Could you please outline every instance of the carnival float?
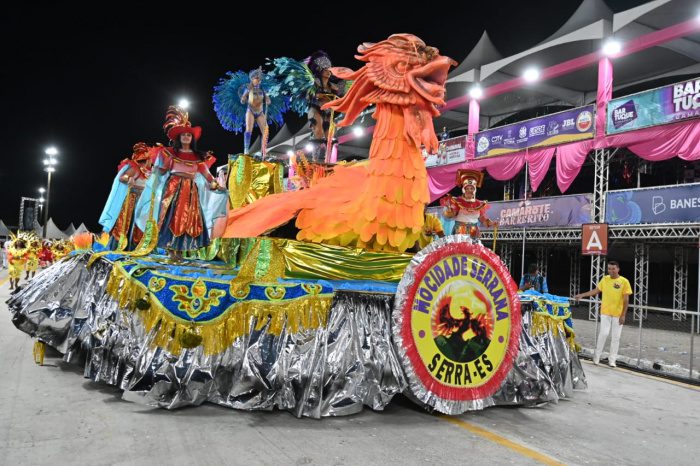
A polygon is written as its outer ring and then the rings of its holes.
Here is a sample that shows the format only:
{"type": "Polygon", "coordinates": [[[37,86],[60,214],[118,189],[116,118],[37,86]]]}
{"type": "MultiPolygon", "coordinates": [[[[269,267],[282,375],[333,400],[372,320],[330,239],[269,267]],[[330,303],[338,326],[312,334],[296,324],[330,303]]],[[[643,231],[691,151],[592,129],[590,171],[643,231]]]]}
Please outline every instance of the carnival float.
{"type": "MultiPolygon", "coordinates": [[[[211,403],[242,410],[286,410],[301,418],[348,415],[367,407],[380,411],[401,393],[426,409],[453,415],[496,405],[536,406],[568,397],[587,384],[577,354],[568,300],[532,292],[518,293],[514,279],[496,254],[479,240],[479,225],[498,226],[488,218],[487,203],[475,197],[484,175],[471,170],[460,171],[455,182],[464,194],[442,199],[442,208],[457,224],[456,235],[444,232],[439,219],[425,213],[429,200],[423,151],[436,152],[438,144],[432,121],[443,101],[446,76],[454,62],[411,34],[396,34],[378,43],[360,45],[357,58],[364,65],[356,71],[332,67],[326,53],[316,52],[307,60],[271,59],[269,71],[231,72],[214,88],[214,108],[225,129],[244,133],[244,152],[230,158],[221,178],[211,176],[214,155],[196,147],[203,129],[192,125],[187,112],[171,107],[166,116],[167,145],[136,143],[132,156],[121,162],[100,222],[110,239],[85,244],[37,274],[35,278],[15,290],[7,303],[16,327],[36,339],[35,358],[42,363],[45,344],[57,350],[66,362],[84,365],[84,377],[121,388],[124,399],[168,409],[211,403]],[[279,124],[288,110],[307,116],[321,152],[293,157],[296,190],[283,187],[283,164],[266,158],[269,125],[279,124]],[[376,125],[367,161],[334,164],[334,126],[348,126],[371,105],[376,125]],[[261,158],[249,155],[250,137],[257,124],[263,138],[261,158]]],[[[29,242],[17,240],[14,251],[24,258],[29,242]]]]}

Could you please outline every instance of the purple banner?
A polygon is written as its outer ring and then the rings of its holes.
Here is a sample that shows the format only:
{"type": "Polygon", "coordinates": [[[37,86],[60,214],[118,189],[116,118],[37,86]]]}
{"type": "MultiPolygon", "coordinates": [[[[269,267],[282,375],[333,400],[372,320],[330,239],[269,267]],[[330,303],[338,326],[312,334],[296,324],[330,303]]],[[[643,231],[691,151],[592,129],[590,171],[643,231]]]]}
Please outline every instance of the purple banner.
{"type": "Polygon", "coordinates": [[[561,227],[578,226],[591,221],[591,206],[592,194],[583,194],[565,196],[538,198],[525,200],[490,202],[487,215],[490,219],[499,221],[499,228],[528,227],[561,227]]]}
{"type": "Polygon", "coordinates": [[[652,126],[665,124],[687,119],[700,117],[700,77],[692,80],[674,84],[611,100],[607,107],[607,134],[613,134],[652,126]]]}
{"type": "Polygon", "coordinates": [[[589,139],[594,136],[594,105],[586,106],[533,119],[487,130],[477,133],[476,138],[476,158],[501,155],[522,150],[527,148],[553,145],[589,139]]]}

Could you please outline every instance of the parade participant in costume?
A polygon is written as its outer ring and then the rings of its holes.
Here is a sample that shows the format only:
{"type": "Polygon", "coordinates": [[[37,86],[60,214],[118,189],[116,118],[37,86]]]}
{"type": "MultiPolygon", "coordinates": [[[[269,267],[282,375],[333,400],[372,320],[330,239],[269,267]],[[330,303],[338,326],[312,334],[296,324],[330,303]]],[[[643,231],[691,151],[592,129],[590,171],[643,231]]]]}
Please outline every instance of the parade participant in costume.
{"type": "Polygon", "coordinates": [[[139,198],[151,173],[152,157],[153,153],[152,148],[142,142],[133,145],[133,152],[131,158],[122,160],[118,168],[118,173],[114,180],[110,194],[99,221],[105,232],[110,233],[109,249],[113,250],[117,249],[122,235],[127,241],[126,250],[132,250],[141,240],[143,233],[134,223],[134,209],[139,198]]]}
{"type": "Polygon", "coordinates": [[[439,113],[436,107],[444,104],[444,83],[453,60],[439,54],[437,49],[428,46],[418,37],[408,34],[397,34],[377,44],[364,44],[359,47],[358,59],[365,63],[358,71],[335,67],[332,72],[341,79],[352,80],[353,84],[345,96],[327,104],[327,108],[346,115],[339,126],[350,126],[370,104],[377,105],[373,117],[377,120],[367,162],[335,167],[332,174],[319,180],[308,188],[268,196],[229,213],[225,237],[251,237],[260,235],[285,224],[296,217],[297,239],[367,249],[402,252],[415,246],[423,229],[425,204],[429,202],[427,173],[420,151],[421,144],[434,152],[438,144],[431,118],[439,113]],[[399,70],[395,64],[405,64],[399,70]]]}
{"type": "Polygon", "coordinates": [[[197,149],[197,142],[201,135],[201,127],[192,127],[187,113],[176,107],[170,107],[167,113],[164,129],[173,147],[162,147],[157,151],[152,174],[148,181],[136,208],[137,226],[144,231],[151,212],[159,227],[158,247],[168,250],[170,257],[174,259],[180,259],[182,251],[196,250],[207,246],[210,241],[210,231],[215,219],[226,214],[227,193],[215,180],[209,170],[216,160],[212,154],[202,152],[197,149]]]}
{"type": "Polygon", "coordinates": [[[266,155],[269,129],[268,124],[275,123],[279,125],[283,125],[283,114],[288,108],[288,99],[277,92],[270,93],[270,89],[279,89],[279,85],[271,76],[264,74],[260,67],[247,74],[241,71],[227,73],[227,78],[221,79],[219,83],[214,89],[213,99],[215,111],[223,127],[228,130],[237,133],[244,129],[244,154],[249,154],[253,129],[256,123],[262,134],[261,152],[263,159],[266,155]]]}
{"type": "Polygon", "coordinates": [[[479,223],[487,227],[497,226],[499,222],[490,220],[486,215],[488,208],[488,202],[476,200],[476,189],[482,186],[484,175],[482,172],[474,170],[458,170],[457,177],[457,185],[462,187],[463,196],[459,197],[455,197],[448,195],[442,198],[440,203],[445,209],[445,216],[450,218],[455,217],[455,234],[465,234],[470,236],[475,239],[480,237],[479,223]]]}
{"type": "MultiPolygon", "coordinates": [[[[329,56],[324,51],[316,51],[303,62],[285,57],[273,60],[274,69],[271,73],[282,84],[280,92],[290,98],[290,103],[292,110],[301,115],[306,114],[312,131],[311,141],[316,143],[315,147],[331,147],[326,143],[334,138],[333,110],[328,108],[324,109],[324,105],[343,96],[345,91],[345,82],[333,76],[331,72],[332,64],[329,56]]],[[[319,159],[314,151],[314,160],[319,159]]]]}
{"type": "Polygon", "coordinates": [[[444,237],[444,231],[440,220],[437,215],[426,213],[425,216],[425,222],[423,226],[423,230],[421,235],[419,239],[419,247],[422,249],[432,242],[436,236],[440,238],[444,237]]]}
{"type": "Polygon", "coordinates": [[[73,250],[73,246],[71,240],[57,240],[52,243],[52,255],[55,262],[59,261],[65,257],[73,250]]]}
{"type": "Polygon", "coordinates": [[[331,120],[332,111],[327,109],[322,109],[323,105],[336,99],[342,96],[343,83],[336,79],[332,79],[332,74],[330,70],[332,64],[329,56],[324,51],[317,51],[312,54],[309,61],[308,66],[314,77],[314,86],[313,91],[310,95],[308,117],[313,134],[315,139],[323,140],[328,137],[328,133],[332,123],[331,120]]]}
{"type": "Polygon", "coordinates": [[[39,267],[39,256],[41,252],[42,248],[42,240],[35,235],[37,234],[33,234],[28,235],[28,250],[26,256],[26,266],[25,264],[26,274],[25,279],[29,279],[34,277],[39,267]]]}
{"type": "Polygon", "coordinates": [[[17,236],[11,233],[11,238],[9,246],[7,250],[8,252],[9,275],[10,287],[11,290],[17,288],[23,270],[24,270],[26,262],[26,256],[28,252],[29,246],[28,240],[21,233],[17,236]]]}
{"type": "Polygon", "coordinates": [[[53,263],[53,257],[51,245],[51,241],[47,240],[43,240],[42,247],[39,256],[40,265],[43,269],[49,266],[53,263]]]}

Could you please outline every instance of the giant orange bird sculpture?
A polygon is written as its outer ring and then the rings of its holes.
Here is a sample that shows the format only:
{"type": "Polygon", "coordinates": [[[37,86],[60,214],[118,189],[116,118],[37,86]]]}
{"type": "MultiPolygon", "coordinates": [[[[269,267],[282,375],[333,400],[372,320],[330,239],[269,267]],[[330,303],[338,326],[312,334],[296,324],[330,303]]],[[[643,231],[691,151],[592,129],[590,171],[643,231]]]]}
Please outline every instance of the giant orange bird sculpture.
{"type": "Polygon", "coordinates": [[[385,251],[404,251],[414,245],[419,238],[424,221],[424,205],[429,202],[427,174],[421,152],[422,145],[433,153],[438,144],[431,119],[439,114],[436,107],[444,104],[445,84],[449,68],[456,63],[412,34],[396,34],[379,43],[366,43],[358,47],[357,59],[366,64],[356,72],[346,68],[331,68],[332,73],[342,79],[353,81],[353,85],[344,97],[323,105],[345,115],[339,126],[350,126],[367,106],[377,105],[373,117],[376,123],[368,161],[346,166],[337,166],[331,176],[321,179],[309,189],[271,195],[230,213],[224,237],[252,237],[261,235],[296,218],[297,239],[302,240],[385,251]]]}

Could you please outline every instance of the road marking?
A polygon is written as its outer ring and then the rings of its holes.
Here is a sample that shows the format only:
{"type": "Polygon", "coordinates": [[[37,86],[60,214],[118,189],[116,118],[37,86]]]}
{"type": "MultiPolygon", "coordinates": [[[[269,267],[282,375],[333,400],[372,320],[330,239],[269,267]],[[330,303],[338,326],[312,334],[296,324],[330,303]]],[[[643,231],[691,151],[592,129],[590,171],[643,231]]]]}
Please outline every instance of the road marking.
{"type": "MultiPolygon", "coordinates": [[[[690,384],[662,377],[651,374],[644,373],[618,366],[615,370],[621,371],[637,376],[644,378],[674,385],[684,388],[696,391],[700,391],[700,387],[695,385],[690,384]]],[[[581,360],[590,365],[594,365],[591,361],[585,360],[581,360]]],[[[605,366],[602,362],[600,366],[605,366]]]]}
{"type": "Polygon", "coordinates": [[[0,286],[4,285],[9,279],[9,277],[7,277],[3,279],[0,279],[0,286]]]}
{"type": "Polygon", "coordinates": [[[439,419],[445,420],[474,434],[505,447],[522,455],[546,465],[562,465],[564,464],[548,456],[531,449],[523,445],[517,443],[476,425],[455,417],[445,415],[441,415],[439,419]]]}

